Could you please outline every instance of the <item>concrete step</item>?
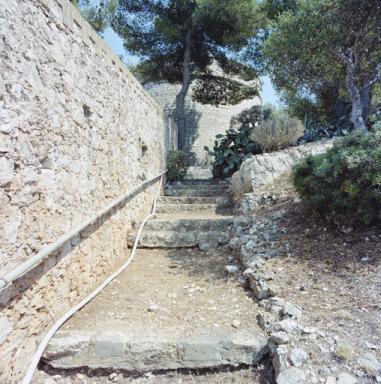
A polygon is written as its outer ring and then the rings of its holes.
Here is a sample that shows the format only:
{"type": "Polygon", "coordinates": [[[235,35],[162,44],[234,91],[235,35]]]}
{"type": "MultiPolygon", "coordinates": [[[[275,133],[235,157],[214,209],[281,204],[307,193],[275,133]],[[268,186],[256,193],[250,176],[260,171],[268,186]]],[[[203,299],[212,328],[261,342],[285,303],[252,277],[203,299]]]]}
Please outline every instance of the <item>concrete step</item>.
{"type": "Polygon", "coordinates": [[[188,168],[188,170],[185,179],[211,179],[212,177],[212,171],[211,167],[206,167],[192,166],[188,168]]]}
{"type": "Polygon", "coordinates": [[[216,185],[227,184],[227,182],[226,180],[222,181],[218,179],[184,179],[184,180],[174,183],[174,184],[193,185],[216,185]]]}
{"type": "Polygon", "coordinates": [[[251,330],[221,330],[210,329],[196,330],[191,335],[169,330],[136,329],[128,330],[129,325],[127,321],[125,327],[120,330],[101,331],[81,330],[59,331],[50,342],[44,353],[43,359],[55,368],[64,369],[72,369],[86,367],[93,369],[119,369],[139,372],[165,370],[213,368],[223,366],[251,365],[257,363],[263,356],[266,344],[266,338],[261,334],[257,334],[251,330]]]}
{"type": "Polygon", "coordinates": [[[156,208],[156,212],[161,213],[181,212],[188,211],[203,211],[208,210],[213,212],[217,212],[220,210],[225,210],[230,209],[234,206],[231,204],[220,205],[218,204],[157,204],[156,208]]]}
{"type": "Polygon", "coordinates": [[[166,189],[165,191],[165,195],[168,196],[198,197],[219,196],[226,196],[227,191],[226,189],[216,188],[208,188],[204,189],[200,188],[178,188],[174,189],[166,189]]]}
{"type": "Polygon", "coordinates": [[[229,190],[229,184],[224,182],[213,183],[209,184],[191,181],[189,182],[180,182],[172,184],[167,185],[165,191],[165,195],[170,196],[213,196],[217,195],[228,194],[229,190]]]}
{"type": "Polygon", "coordinates": [[[211,204],[224,205],[228,205],[232,204],[232,200],[230,196],[226,195],[219,196],[208,196],[200,197],[174,196],[160,196],[158,200],[158,204],[211,204]]]}
{"type": "MultiPolygon", "coordinates": [[[[197,231],[178,232],[176,231],[143,231],[139,239],[138,248],[183,248],[198,247],[202,250],[207,251],[216,248],[221,245],[226,245],[229,241],[229,237],[228,232],[216,231],[209,231],[201,233],[197,231]]],[[[136,237],[136,233],[132,233],[127,237],[128,245],[132,246],[136,237]]]]}
{"type": "MultiPolygon", "coordinates": [[[[148,221],[145,225],[139,240],[139,248],[173,248],[194,247],[198,246],[202,251],[208,251],[228,243],[229,239],[229,228],[234,223],[235,217],[229,214],[227,210],[221,214],[208,210],[187,211],[168,213],[159,213],[155,218],[148,221]]],[[[127,237],[128,246],[132,246],[136,237],[136,230],[132,230],[127,237]]]]}
{"type": "Polygon", "coordinates": [[[166,190],[187,190],[191,189],[203,191],[227,191],[230,185],[226,184],[205,184],[193,183],[189,184],[177,183],[175,184],[171,184],[167,185],[166,190]]]}
{"type": "Polygon", "coordinates": [[[199,213],[200,217],[195,217],[196,215],[192,212],[185,212],[180,216],[188,216],[188,218],[178,218],[180,215],[172,214],[161,214],[157,216],[157,218],[149,220],[144,227],[144,232],[154,231],[171,232],[192,232],[196,231],[203,232],[219,231],[224,232],[228,231],[228,227],[234,223],[234,216],[221,216],[209,211],[204,211],[199,213]]]}

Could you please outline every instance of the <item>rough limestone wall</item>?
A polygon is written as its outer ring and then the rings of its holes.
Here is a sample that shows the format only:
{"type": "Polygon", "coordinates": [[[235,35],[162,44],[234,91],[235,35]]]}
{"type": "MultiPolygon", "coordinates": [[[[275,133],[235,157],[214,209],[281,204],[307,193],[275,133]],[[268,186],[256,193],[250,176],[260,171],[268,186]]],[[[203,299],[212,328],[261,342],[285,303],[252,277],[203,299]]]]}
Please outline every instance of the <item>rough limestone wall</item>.
{"type": "MultiPolygon", "coordinates": [[[[203,105],[192,100],[192,86],[186,98],[186,115],[187,121],[186,144],[186,150],[195,153],[197,157],[197,163],[200,165],[207,165],[211,160],[204,149],[204,146],[208,146],[212,150],[216,134],[223,134],[230,126],[230,122],[232,117],[237,115],[244,110],[256,105],[260,105],[261,101],[259,97],[244,101],[236,105],[222,105],[218,107],[211,105],[203,105]]],[[[148,83],[145,87],[164,110],[167,115],[171,115],[175,109],[175,98],[180,89],[180,85],[176,84],[170,84],[163,82],[158,83],[148,83]]]]}
{"type": "Polygon", "coordinates": [[[333,140],[323,140],[316,142],[310,143],[285,149],[280,151],[251,156],[244,160],[240,167],[239,171],[233,174],[231,181],[231,190],[236,197],[239,197],[246,193],[253,192],[262,189],[268,184],[283,173],[291,170],[292,166],[309,155],[315,155],[327,151],[333,144],[333,140]]]}
{"type": "MultiPolygon", "coordinates": [[[[158,174],[164,166],[164,141],[166,136],[161,109],[119,61],[67,0],[0,0],[0,253],[0,277],[127,191],[158,174]]],[[[36,342],[52,323],[122,262],[127,257],[126,235],[134,222],[139,222],[148,212],[158,184],[156,183],[87,229],[15,284],[0,291],[0,383],[18,383],[36,346],[36,342]]]]}

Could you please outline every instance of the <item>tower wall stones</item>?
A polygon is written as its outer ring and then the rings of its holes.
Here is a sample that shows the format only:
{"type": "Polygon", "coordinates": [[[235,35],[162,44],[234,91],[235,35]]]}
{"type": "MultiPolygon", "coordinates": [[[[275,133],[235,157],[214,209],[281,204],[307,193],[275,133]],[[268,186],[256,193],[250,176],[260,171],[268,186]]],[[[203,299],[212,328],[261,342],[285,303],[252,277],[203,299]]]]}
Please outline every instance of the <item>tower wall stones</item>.
{"type": "MultiPolygon", "coordinates": [[[[164,167],[165,153],[173,140],[173,133],[165,130],[171,122],[164,123],[162,110],[80,15],[77,9],[67,0],[0,0],[0,265],[0,276],[2,276],[127,191],[158,174],[164,167]]],[[[18,383],[41,336],[67,309],[82,298],[111,271],[121,264],[128,254],[126,235],[133,224],[140,221],[148,212],[157,187],[157,182],[88,228],[16,284],[0,291],[0,383],[18,383]]]]}
{"type": "MultiPolygon", "coordinates": [[[[236,105],[222,105],[218,107],[211,105],[204,105],[192,100],[192,86],[186,98],[186,117],[187,121],[186,144],[186,150],[195,153],[198,165],[207,165],[211,160],[204,148],[205,145],[212,149],[217,134],[224,134],[226,130],[230,127],[231,118],[237,115],[244,110],[256,105],[260,105],[261,101],[259,97],[244,101],[236,105]]],[[[170,84],[163,81],[158,83],[148,83],[145,87],[148,91],[163,109],[166,116],[170,116],[174,114],[176,96],[181,87],[179,84],[170,84]]]]}

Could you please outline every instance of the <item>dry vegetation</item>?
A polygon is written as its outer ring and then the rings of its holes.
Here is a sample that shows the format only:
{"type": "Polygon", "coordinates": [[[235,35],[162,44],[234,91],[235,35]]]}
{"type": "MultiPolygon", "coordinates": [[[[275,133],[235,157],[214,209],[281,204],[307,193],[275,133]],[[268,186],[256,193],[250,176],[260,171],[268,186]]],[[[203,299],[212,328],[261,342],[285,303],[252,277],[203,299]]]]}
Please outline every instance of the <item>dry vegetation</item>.
{"type": "Polygon", "coordinates": [[[275,116],[260,122],[251,132],[249,137],[251,141],[259,144],[263,152],[272,152],[283,148],[296,142],[299,137],[303,136],[304,130],[303,124],[298,119],[290,117],[283,113],[280,113],[279,116],[275,116]]]}

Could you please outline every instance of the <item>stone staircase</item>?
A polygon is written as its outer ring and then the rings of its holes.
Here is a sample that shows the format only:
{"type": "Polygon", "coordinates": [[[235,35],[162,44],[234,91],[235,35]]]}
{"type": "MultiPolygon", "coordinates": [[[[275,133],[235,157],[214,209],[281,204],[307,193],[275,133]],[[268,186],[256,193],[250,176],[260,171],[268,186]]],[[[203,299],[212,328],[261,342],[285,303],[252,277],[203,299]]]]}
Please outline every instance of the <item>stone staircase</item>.
{"type": "Polygon", "coordinates": [[[156,209],[156,213],[170,213],[174,212],[195,211],[204,211],[204,210],[217,212],[221,210],[225,210],[232,207],[231,199],[227,196],[219,196],[189,197],[179,196],[181,197],[173,196],[162,196],[158,201],[156,209]]]}
{"type": "MultiPolygon", "coordinates": [[[[145,226],[139,241],[139,247],[146,248],[167,248],[198,247],[202,250],[207,251],[229,242],[228,230],[234,219],[232,214],[233,204],[228,191],[228,183],[224,181],[218,181],[211,179],[188,179],[183,181],[168,185],[165,190],[165,195],[158,200],[156,218],[147,222],[145,226]]],[[[133,231],[128,238],[129,245],[133,244],[137,231],[133,231]]]]}
{"type": "Polygon", "coordinates": [[[184,180],[186,181],[176,183],[171,185],[166,188],[166,196],[189,197],[208,197],[213,196],[226,195],[228,185],[224,182],[211,180],[207,183],[206,180],[184,180]]]}
{"type": "MultiPolygon", "coordinates": [[[[196,178],[167,186],[157,205],[157,216],[147,222],[142,233],[134,262],[98,296],[66,323],[50,342],[44,354],[43,360],[55,369],[66,370],[83,368],[131,371],[137,373],[168,370],[216,368],[224,366],[251,366],[260,361],[266,351],[267,339],[256,322],[257,309],[253,302],[239,286],[238,275],[227,277],[226,264],[232,261],[231,252],[224,249],[212,250],[229,241],[228,230],[234,219],[232,212],[233,204],[228,192],[228,183],[196,178]]],[[[135,232],[128,239],[130,246],[135,241],[135,232]]],[[[205,383],[216,383],[221,381],[208,380],[205,376],[205,383]]],[[[244,383],[253,382],[251,377],[244,383]]]]}

